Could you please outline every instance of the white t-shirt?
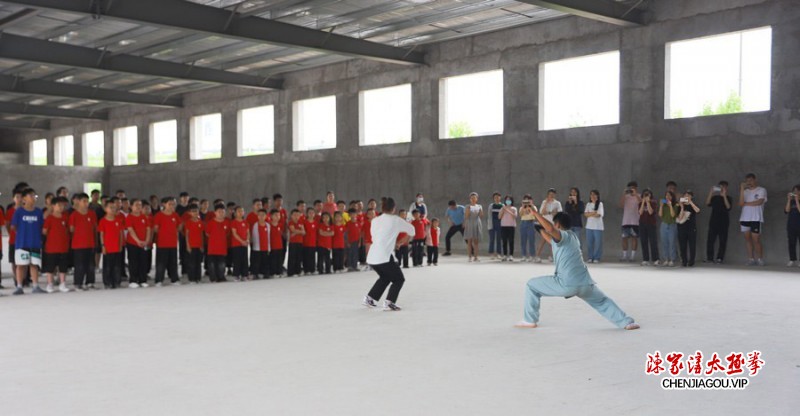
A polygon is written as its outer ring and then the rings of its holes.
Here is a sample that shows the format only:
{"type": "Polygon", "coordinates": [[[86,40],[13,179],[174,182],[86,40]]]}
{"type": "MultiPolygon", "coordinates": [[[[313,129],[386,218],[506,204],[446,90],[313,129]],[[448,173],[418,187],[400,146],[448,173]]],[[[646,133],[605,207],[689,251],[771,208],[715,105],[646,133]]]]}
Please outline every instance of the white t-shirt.
{"type": "Polygon", "coordinates": [[[543,214],[543,216],[551,222],[553,221],[554,213],[563,212],[562,206],[560,202],[556,200],[548,203],[546,199],[542,203],[539,211],[542,212],[548,211],[548,214],[543,214]]]}
{"type": "Polygon", "coordinates": [[[587,202],[585,206],[585,213],[591,213],[596,212],[600,214],[600,217],[586,217],[586,224],[585,228],[588,230],[604,230],[604,225],[603,220],[604,212],[603,203],[599,202],[597,209],[595,211],[595,203],[591,202],[587,202]]]}
{"type": "MultiPolygon", "coordinates": [[[[757,206],[743,206],[740,217],[740,221],[745,222],[764,222],[764,204],[757,206]]],[[[765,204],[767,201],[767,191],[762,187],[756,187],[756,188],[744,190],[744,201],[747,203],[756,201],[763,198],[765,204]]]]}
{"type": "Polygon", "coordinates": [[[388,214],[382,214],[371,221],[371,231],[373,242],[367,257],[367,263],[373,265],[383,264],[389,262],[391,256],[394,252],[397,238],[400,233],[404,232],[409,235],[413,236],[415,232],[414,226],[396,215],[388,214]]]}

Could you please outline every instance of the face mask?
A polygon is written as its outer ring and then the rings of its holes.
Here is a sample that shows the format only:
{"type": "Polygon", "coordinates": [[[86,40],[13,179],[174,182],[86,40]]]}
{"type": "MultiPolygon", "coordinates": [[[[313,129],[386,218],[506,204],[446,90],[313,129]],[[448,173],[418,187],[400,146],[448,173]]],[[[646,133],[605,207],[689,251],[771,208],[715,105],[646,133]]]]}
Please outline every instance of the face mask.
{"type": "Polygon", "coordinates": [[[512,201],[510,200],[506,200],[505,203],[507,205],[511,205],[512,203],[512,201]]]}

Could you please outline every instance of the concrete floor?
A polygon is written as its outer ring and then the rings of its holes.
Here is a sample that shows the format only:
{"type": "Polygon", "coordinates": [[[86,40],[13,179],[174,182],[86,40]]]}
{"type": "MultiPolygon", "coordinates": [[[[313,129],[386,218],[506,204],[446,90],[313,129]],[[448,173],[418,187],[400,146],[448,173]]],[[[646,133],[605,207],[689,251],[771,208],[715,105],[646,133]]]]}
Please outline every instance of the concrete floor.
{"type": "Polygon", "coordinates": [[[442,259],[441,266],[407,270],[407,284],[398,303],[406,309],[398,314],[364,309],[359,302],[376,277],[373,272],[235,283],[0,298],[0,316],[4,317],[4,340],[0,345],[0,396],[5,414],[184,415],[350,415],[362,413],[394,415],[466,414],[475,415],[555,414],[560,415],[759,414],[778,415],[797,414],[800,380],[800,312],[795,295],[800,292],[800,272],[701,268],[690,270],[646,270],[634,265],[608,263],[590,267],[597,283],[643,326],[636,332],[616,329],[578,299],[548,298],[543,303],[541,328],[522,331],[511,326],[522,317],[523,286],[529,277],[552,272],[552,265],[491,263],[467,264],[462,256],[442,259]],[[647,352],[745,352],[761,349],[766,366],[744,391],[663,391],[658,377],[644,375],[647,352]]]}

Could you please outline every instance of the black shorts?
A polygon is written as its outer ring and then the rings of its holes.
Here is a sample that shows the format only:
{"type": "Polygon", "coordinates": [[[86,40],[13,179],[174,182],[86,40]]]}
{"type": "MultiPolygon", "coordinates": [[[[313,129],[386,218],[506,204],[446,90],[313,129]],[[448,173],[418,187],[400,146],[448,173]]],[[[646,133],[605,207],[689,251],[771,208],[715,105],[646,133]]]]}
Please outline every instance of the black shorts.
{"type": "Polygon", "coordinates": [[[55,273],[57,267],[59,273],[66,273],[69,263],[69,257],[68,253],[46,253],[46,251],[43,255],[42,264],[42,273],[55,273]]]}
{"type": "MultiPolygon", "coordinates": [[[[94,251],[97,254],[102,254],[102,244],[95,244],[94,251]]],[[[96,235],[96,240],[94,241],[101,241],[100,239],[100,235],[98,232],[96,235]]]]}
{"type": "Polygon", "coordinates": [[[744,222],[740,222],[740,228],[742,232],[751,232],[755,234],[760,234],[760,232],[761,222],[755,221],[742,221],[744,222]]]}

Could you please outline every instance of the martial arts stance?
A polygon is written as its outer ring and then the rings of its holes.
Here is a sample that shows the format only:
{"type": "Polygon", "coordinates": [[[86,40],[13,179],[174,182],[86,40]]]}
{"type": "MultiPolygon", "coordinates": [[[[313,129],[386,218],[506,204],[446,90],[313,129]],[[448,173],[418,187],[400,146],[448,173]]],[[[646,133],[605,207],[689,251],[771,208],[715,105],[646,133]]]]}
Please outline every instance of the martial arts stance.
{"type": "Polygon", "coordinates": [[[571,224],[569,215],[563,212],[555,215],[552,223],[542,216],[535,208],[533,214],[543,228],[541,235],[552,247],[556,270],[554,275],[534,278],[527,282],[524,321],[519,322],[516,326],[522,328],[536,328],[539,318],[540,297],[545,296],[562,296],[566,298],[577,296],[585,301],[607,319],[619,327],[628,330],[639,329],[638,325],[618,307],[614,301],[606,296],[595,284],[591,278],[583,260],[578,237],[570,230],[571,224]]]}
{"type": "Polygon", "coordinates": [[[397,246],[405,244],[415,232],[414,227],[404,219],[394,215],[395,209],[395,201],[391,198],[387,198],[383,201],[382,210],[383,214],[373,219],[371,223],[372,245],[367,256],[367,262],[372,269],[377,272],[379,278],[363,301],[364,306],[372,308],[377,306],[376,301],[380,299],[389,284],[391,285],[384,304],[384,311],[400,311],[401,309],[396,302],[404,282],[404,278],[401,268],[392,256],[397,246]],[[406,233],[406,237],[398,241],[399,233],[406,233]]]}

